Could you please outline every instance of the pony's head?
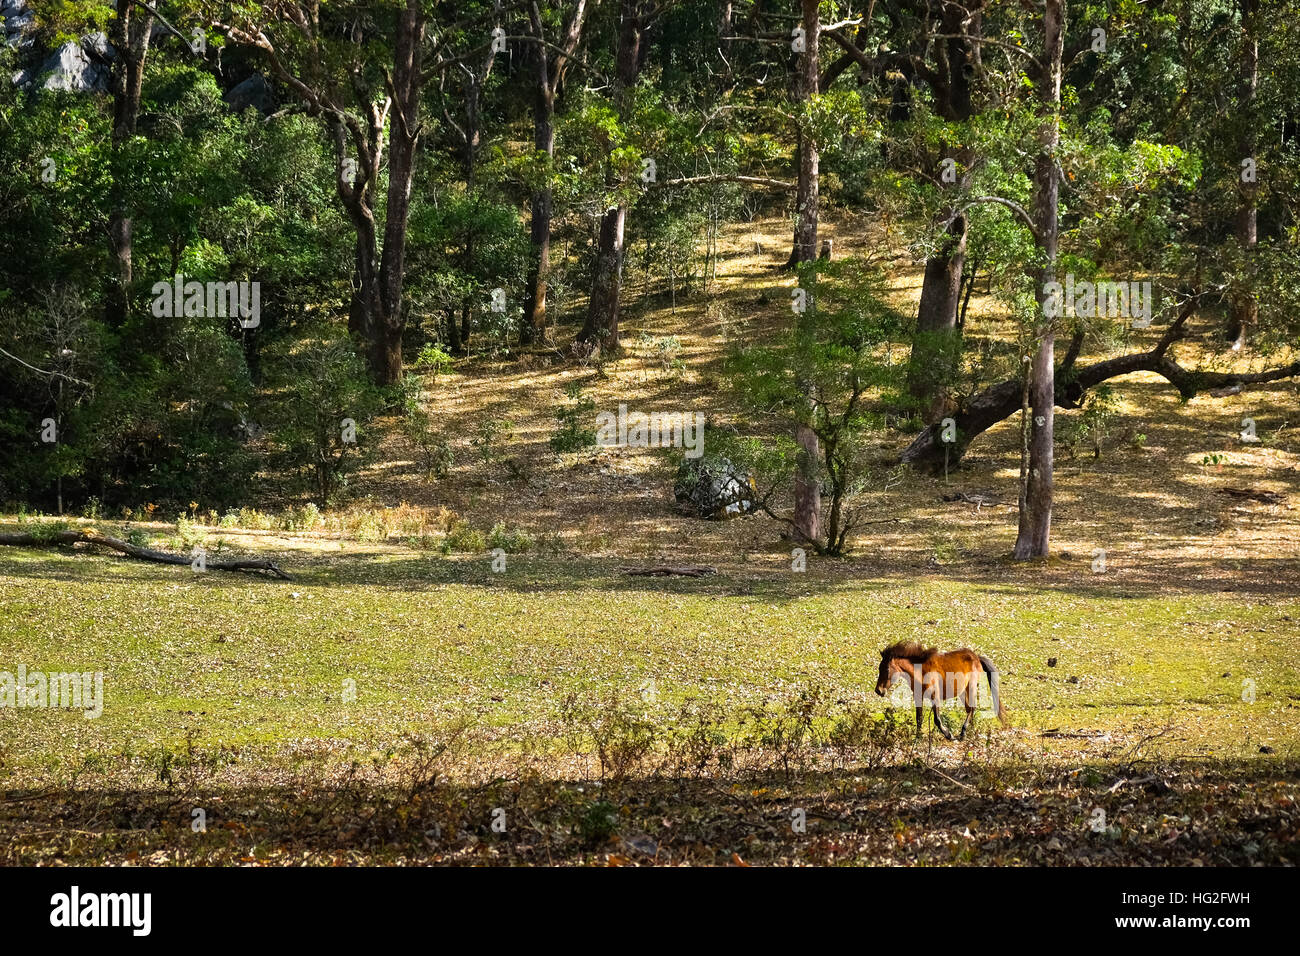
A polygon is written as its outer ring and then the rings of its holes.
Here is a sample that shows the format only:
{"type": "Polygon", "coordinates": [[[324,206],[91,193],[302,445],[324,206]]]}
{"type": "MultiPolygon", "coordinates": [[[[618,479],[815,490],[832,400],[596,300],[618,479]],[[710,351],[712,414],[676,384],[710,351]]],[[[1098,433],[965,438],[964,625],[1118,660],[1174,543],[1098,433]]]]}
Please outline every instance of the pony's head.
{"type": "Polygon", "coordinates": [[[917,642],[898,642],[882,650],[876,692],[879,696],[886,697],[889,687],[899,675],[908,672],[907,664],[919,662],[931,653],[931,649],[925,648],[917,642]]]}

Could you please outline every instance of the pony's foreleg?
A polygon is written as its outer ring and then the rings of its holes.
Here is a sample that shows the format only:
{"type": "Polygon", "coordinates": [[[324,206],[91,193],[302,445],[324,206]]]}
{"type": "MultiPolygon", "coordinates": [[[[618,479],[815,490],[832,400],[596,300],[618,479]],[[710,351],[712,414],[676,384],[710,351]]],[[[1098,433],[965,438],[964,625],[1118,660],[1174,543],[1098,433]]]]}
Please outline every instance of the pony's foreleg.
{"type": "Polygon", "coordinates": [[[920,677],[914,671],[910,675],[911,679],[916,717],[916,734],[919,739],[923,735],[923,718],[925,698],[924,691],[920,677]]]}

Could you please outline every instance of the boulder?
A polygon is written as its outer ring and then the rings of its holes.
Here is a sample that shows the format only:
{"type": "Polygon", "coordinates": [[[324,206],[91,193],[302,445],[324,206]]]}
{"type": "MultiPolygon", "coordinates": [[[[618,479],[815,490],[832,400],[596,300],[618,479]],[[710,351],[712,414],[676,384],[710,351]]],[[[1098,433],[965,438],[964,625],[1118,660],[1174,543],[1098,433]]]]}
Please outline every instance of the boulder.
{"type": "Polygon", "coordinates": [[[226,104],[235,112],[242,112],[250,107],[264,114],[269,114],[274,106],[273,91],[269,82],[260,74],[255,73],[228,91],[223,98],[226,104]]]}
{"type": "Polygon", "coordinates": [[[685,459],[678,471],[674,485],[674,497],[685,510],[697,517],[709,519],[727,519],[753,512],[757,506],[755,485],[752,477],[724,457],[685,459]]]}
{"type": "Polygon", "coordinates": [[[33,44],[33,39],[30,35],[36,15],[26,0],[0,0],[0,18],[4,21],[0,31],[0,41],[7,45],[25,48],[33,44]]]}
{"type": "Polygon", "coordinates": [[[82,47],[92,58],[97,59],[105,63],[110,63],[116,59],[116,52],[110,43],[105,33],[97,32],[82,37],[80,41],[82,47]]]}
{"type": "Polygon", "coordinates": [[[110,86],[111,68],[96,51],[95,39],[97,35],[93,34],[81,41],[69,41],[58,48],[35,69],[18,74],[14,79],[15,83],[26,86],[34,85],[40,90],[66,90],[76,92],[107,92],[110,86]]]}

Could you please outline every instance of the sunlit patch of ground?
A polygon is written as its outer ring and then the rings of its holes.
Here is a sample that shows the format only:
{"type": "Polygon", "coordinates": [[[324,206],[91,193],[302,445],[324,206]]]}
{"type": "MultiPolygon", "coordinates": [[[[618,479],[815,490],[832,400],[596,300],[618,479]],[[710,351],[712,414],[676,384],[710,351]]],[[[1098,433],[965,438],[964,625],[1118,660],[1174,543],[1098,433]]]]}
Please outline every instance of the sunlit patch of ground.
{"type": "MultiPolygon", "coordinates": [[[[786,251],[785,221],[776,218],[736,228],[723,239],[716,281],[709,296],[679,299],[675,308],[642,306],[638,274],[630,271],[630,305],[622,319],[624,354],[598,367],[584,367],[543,349],[504,361],[482,359],[458,363],[457,372],[431,383],[425,396],[454,442],[458,462],[447,480],[427,483],[410,467],[390,467],[360,483],[383,502],[447,507],[485,528],[499,521],[554,533],[579,555],[741,562],[776,569],[789,562],[778,524],[766,518],[724,523],[698,521],[679,514],[673,501],[671,460],[665,450],[624,448],[558,455],[547,446],[566,385],[580,380],[599,410],[615,411],[624,401],[632,410],[702,412],[713,422],[748,429],[737,400],[726,388],[720,365],[732,341],[760,339],[788,326],[791,274],[778,271],[786,251]],[[512,434],[489,460],[471,440],[483,419],[508,420],[512,434]],[[681,368],[665,369],[641,333],[679,341],[681,368]]],[[[1057,550],[1074,557],[1077,575],[1090,574],[1095,552],[1106,551],[1106,573],[1125,581],[1273,581],[1280,563],[1295,572],[1300,531],[1296,509],[1298,386],[1287,381],[1222,399],[1201,395],[1184,404],[1163,378],[1141,372],[1112,381],[1118,404],[1099,458],[1066,440],[1077,412],[1058,410],[1057,498],[1052,531],[1057,550]],[[1287,500],[1275,504],[1230,496],[1228,488],[1280,493],[1287,500]],[[1254,418],[1261,442],[1249,445],[1238,437],[1245,417],[1254,418]]],[[[1015,533],[1019,425],[1013,418],[976,440],[961,467],[944,479],[917,474],[865,502],[873,522],[856,538],[848,567],[984,564],[1009,552],[1015,533]],[[992,495],[999,503],[979,508],[940,499],[960,491],[992,495]]],[[[968,308],[967,339],[972,353],[981,338],[1009,342],[1015,331],[999,301],[980,282],[968,308]]],[[[1209,352],[1212,320],[1192,324],[1193,338],[1176,346],[1182,364],[1258,369],[1283,359],[1209,352]]],[[[867,220],[830,217],[823,230],[836,239],[836,256],[882,256],[880,231],[867,220]]],[[[900,309],[915,310],[920,266],[892,253],[885,260],[900,309]]],[[[882,459],[902,449],[911,432],[884,433],[877,442],[882,459]]],[[[1159,322],[1148,331],[1133,331],[1133,349],[1150,347],[1161,332],[1159,322]]],[[[382,459],[410,461],[396,437],[382,459]]],[[[1082,364],[1105,356],[1083,354],[1082,364]]]]}

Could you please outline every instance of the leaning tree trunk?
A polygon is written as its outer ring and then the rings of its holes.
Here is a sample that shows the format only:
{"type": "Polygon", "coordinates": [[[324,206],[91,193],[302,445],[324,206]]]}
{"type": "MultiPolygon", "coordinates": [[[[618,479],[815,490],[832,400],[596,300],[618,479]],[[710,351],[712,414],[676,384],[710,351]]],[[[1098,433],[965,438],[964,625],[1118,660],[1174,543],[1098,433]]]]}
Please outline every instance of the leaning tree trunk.
{"type": "Polygon", "coordinates": [[[1057,255],[1059,184],[1056,155],[1060,132],[1060,99],[1065,11],[1064,0],[1046,0],[1044,19],[1045,52],[1044,73],[1040,87],[1040,108],[1043,118],[1040,134],[1040,150],[1035,163],[1035,200],[1034,217],[1043,264],[1036,277],[1035,297],[1037,302],[1038,344],[1029,369],[1029,397],[1032,408],[1029,427],[1028,456],[1023,473],[1018,533],[1013,555],[1017,561],[1049,555],[1053,495],[1055,379],[1054,338],[1058,327],[1055,318],[1044,315],[1045,284],[1054,280],[1057,255]]]}
{"type": "Polygon", "coordinates": [[[946,385],[955,371],[960,339],[957,324],[962,289],[967,240],[967,217],[958,214],[949,225],[940,249],[927,259],[918,310],[917,325],[908,366],[908,387],[924,421],[930,423],[940,420],[946,413],[946,385]]]}
{"type": "MultiPolygon", "coordinates": [[[[931,423],[941,420],[949,411],[947,386],[956,371],[962,346],[958,323],[966,253],[968,220],[955,206],[946,203],[936,216],[936,224],[945,228],[943,240],[926,262],[918,312],[917,328],[908,367],[908,389],[924,421],[931,423]]],[[[933,92],[938,112],[948,122],[960,123],[969,120],[973,111],[970,79],[979,65],[979,40],[982,26],[981,13],[955,4],[945,4],[941,24],[946,40],[935,45],[936,66],[933,92]]],[[[940,189],[963,193],[975,155],[970,149],[945,145],[940,151],[940,189]],[[948,182],[943,179],[944,159],[965,168],[960,180],[948,182]]]]}
{"type": "MultiPolygon", "coordinates": [[[[1167,335],[1165,340],[1152,351],[1117,356],[1074,370],[1068,357],[1055,379],[1055,405],[1065,408],[1079,408],[1087,391],[1110,379],[1137,372],[1151,372],[1166,378],[1185,400],[1200,394],[1253,387],[1300,375],[1300,360],[1262,372],[1244,373],[1186,370],[1166,353],[1174,337],[1167,335]]],[[[957,430],[957,442],[950,444],[942,442],[942,425],[934,424],[921,431],[899,457],[899,462],[939,470],[947,460],[959,460],[976,438],[995,425],[1012,417],[1021,407],[1021,379],[1010,379],[989,387],[968,401],[961,410],[953,415],[957,430]]],[[[1180,327],[1195,309],[1190,303],[1177,323],[1180,327]]]]}
{"type": "MultiPolygon", "coordinates": [[[[1241,0],[1241,17],[1244,46],[1242,60],[1241,132],[1239,140],[1240,159],[1254,158],[1256,141],[1254,108],[1258,83],[1258,35],[1257,30],[1258,0],[1241,0]]],[[[1256,322],[1258,315],[1258,303],[1249,288],[1237,288],[1232,295],[1226,337],[1234,351],[1243,348],[1249,330],[1256,322]]],[[[1248,261],[1257,247],[1257,184],[1253,181],[1240,183],[1240,201],[1235,224],[1235,236],[1248,261]]]]}

